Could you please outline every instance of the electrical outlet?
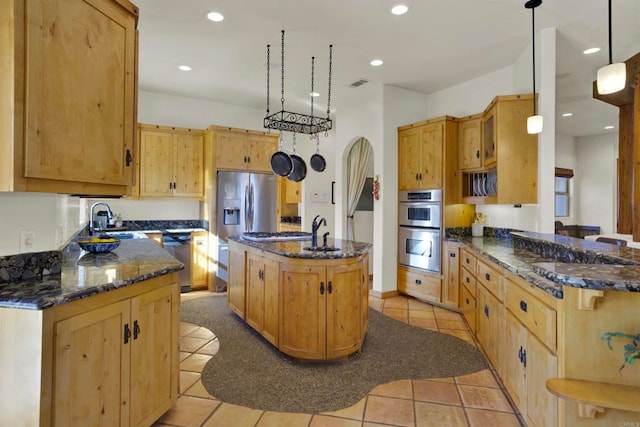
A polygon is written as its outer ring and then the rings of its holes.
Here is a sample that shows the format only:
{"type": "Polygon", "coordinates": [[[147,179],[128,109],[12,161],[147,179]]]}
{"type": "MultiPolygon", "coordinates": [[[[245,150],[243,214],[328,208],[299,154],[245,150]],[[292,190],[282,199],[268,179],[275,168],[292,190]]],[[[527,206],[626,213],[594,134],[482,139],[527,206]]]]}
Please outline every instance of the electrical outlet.
{"type": "Polygon", "coordinates": [[[20,230],[20,253],[24,253],[32,251],[35,245],[35,232],[32,230],[20,230]]]}

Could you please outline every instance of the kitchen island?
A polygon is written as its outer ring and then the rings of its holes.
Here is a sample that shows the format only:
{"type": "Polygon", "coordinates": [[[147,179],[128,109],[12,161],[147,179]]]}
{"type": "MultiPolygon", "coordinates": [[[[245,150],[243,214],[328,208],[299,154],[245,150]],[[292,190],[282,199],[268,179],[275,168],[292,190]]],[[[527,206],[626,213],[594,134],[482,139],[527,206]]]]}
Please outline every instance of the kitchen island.
{"type": "Polygon", "coordinates": [[[317,361],[340,359],[358,351],[362,347],[368,324],[368,251],[371,244],[337,239],[328,239],[328,244],[336,251],[308,250],[311,240],[250,241],[238,236],[230,236],[229,242],[228,306],[243,320],[283,353],[298,359],[317,361]]]}
{"type": "Polygon", "coordinates": [[[179,384],[178,332],[179,326],[179,291],[176,273],[184,266],[149,239],[123,240],[116,250],[103,254],[92,254],[82,251],[74,241],[63,251],[34,254],[24,254],[0,258],[0,359],[2,363],[0,382],[0,425],[151,425],[176,402],[179,384]]]}

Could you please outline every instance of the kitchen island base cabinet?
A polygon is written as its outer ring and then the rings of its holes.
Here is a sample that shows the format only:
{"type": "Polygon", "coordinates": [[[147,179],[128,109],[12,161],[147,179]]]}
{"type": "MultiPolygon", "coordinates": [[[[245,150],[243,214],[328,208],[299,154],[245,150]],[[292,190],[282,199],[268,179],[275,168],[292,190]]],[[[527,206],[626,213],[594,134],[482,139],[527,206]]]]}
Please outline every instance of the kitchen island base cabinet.
{"type": "Polygon", "coordinates": [[[78,425],[139,426],[150,426],[176,402],[179,388],[178,332],[179,326],[179,291],[176,272],[122,288],[44,310],[24,310],[12,308],[0,308],[0,319],[4,327],[6,321],[19,329],[20,325],[14,322],[16,311],[28,329],[22,336],[0,332],[0,346],[8,351],[0,351],[0,358],[6,367],[38,359],[38,366],[28,366],[32,374],[13,378],[12,390],[20,390],[19,395],[12,398],[6,393],[7,379],[3,379],[4,389],[0,403],[0,425],[74,426],[78,425]],[[38,356],[25,358],[11,342],[20,339],[17,348],[30,347],[38,356]]]}

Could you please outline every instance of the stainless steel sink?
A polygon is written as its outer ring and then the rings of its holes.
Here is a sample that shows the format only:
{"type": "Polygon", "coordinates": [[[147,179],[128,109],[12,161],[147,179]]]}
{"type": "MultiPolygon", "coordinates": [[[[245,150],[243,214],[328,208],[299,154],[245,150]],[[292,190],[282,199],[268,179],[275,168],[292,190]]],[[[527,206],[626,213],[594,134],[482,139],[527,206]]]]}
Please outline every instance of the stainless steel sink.
{"type": "Polygon", "coordinates": [[[314,247],[303,247],[303,250],[318,252],[329,252],[338,251],[341,249],[340,248],[328,246],[316,246],[314,247]]]}

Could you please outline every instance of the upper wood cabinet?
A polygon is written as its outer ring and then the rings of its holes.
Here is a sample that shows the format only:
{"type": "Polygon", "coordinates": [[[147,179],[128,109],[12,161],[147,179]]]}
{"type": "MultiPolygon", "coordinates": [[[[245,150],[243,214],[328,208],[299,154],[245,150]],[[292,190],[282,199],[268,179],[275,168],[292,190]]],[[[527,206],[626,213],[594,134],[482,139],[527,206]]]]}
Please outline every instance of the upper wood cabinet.
{"type": "Polygon", "coordinates": [[[272,155],[277,149],[277,141],[278,135],[265,132],[252,131],[230,128],[226,128],[210,127],[214,129],[215,135],[214,139],[216,146],[216,168],[228,170],[243,170],[259,172],[272,172],[270,161],[272,155]]]}
{"type": "Polygon", "coordinates": [[[3,2],[0,15],[0,92],[6,94],[0,102],[0,152],[5,153],[0,161],[0,191],[29,191],[113,195],[125,195],[134,178],[134,142],[136,117],[137,69],[137,7],[125,0],[29,0],[3,2]]]}
{"type": "Polygon", "coordinates": [[[399,177],[399,190],[425,189],[437,189],[442,187],[443,153],[443,128],[442,123],[435,123],[417,124],[399,128],[398,137],[399,161],[398,165],[399,177]]]}
{"type": "Polygon", "coordinates": [[[459,167],[461,170],[481,168],[482,163],[481,150],[482,120],[482,115],[477,115],[461,119],[458,125],[459,127],[458,133],[459,141],[459,167]]]}
{"type": "Polygon", "coordinates": [[[285,179],[285,203],[302,203],[302,183],[289,180],[290,179],[285,179]]]}
{"type": "Polygon", "coordinates": [[[202,198],[204,194],[204,131],[152,125],[140,125],[140,143],[139,152],[140,164],[139,193],[140,197],[173,197],[202,198]]]}

